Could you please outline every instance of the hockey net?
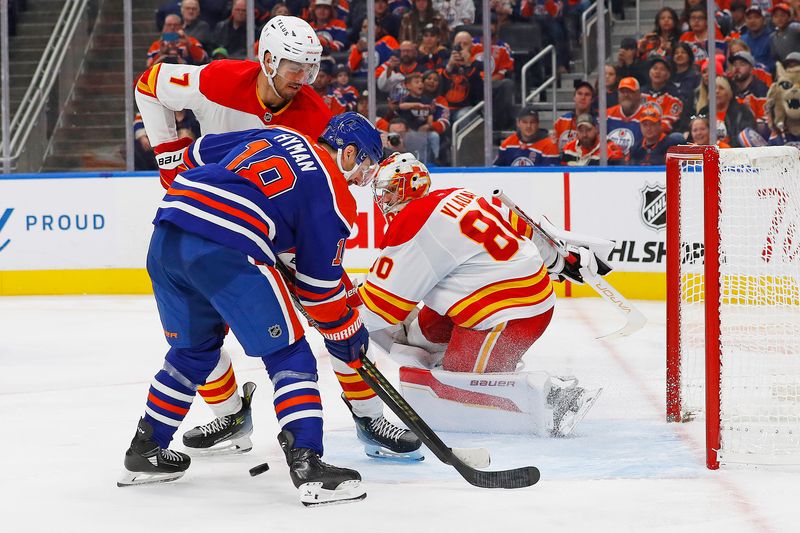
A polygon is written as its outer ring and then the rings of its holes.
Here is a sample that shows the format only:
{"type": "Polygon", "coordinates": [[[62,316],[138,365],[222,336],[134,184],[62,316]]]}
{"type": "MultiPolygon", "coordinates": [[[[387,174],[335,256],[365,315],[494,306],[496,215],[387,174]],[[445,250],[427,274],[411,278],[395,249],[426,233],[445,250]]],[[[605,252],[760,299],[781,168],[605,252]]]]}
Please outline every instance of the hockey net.
{"type": "Polygon", "coordinates": [[[788,146],[721,150],[706,146],[682,146],[670,150],[667,161],[667,418],[675,422],[705,417],[708,468],[717,468],[720,463],[800,464],[800,150],[788,146]]]}

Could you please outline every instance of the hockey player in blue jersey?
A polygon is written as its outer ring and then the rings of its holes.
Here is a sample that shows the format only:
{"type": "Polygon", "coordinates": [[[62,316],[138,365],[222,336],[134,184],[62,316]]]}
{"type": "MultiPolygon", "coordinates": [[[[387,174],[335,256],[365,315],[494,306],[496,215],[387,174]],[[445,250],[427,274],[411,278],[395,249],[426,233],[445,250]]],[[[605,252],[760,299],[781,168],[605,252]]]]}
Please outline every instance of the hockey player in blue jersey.
{"type": "Polygon", "coordinates": [[[242,133],[242,140],[223,160],[182,172],[169,188],[156,213],[147,262],[162,325],[170,347],[163,366],[151,382],[145,410],[125,458],[126,473],[118,486],[174,480],[181,477],[191,462],[187,455],[167,448],[189,408],[196,391],[216,364],[228,324],[249,356],[261,358],[274,385],[274,408],[282,430],[278,436],[302,503],[311,505],[364,499],[366,495],[356,471],[322,463],[322,410],[317,383],[316,363],[291,300],[288,287],[275,267],[279,250],[295,249],[296,290],[310,316],[317,322],[329,353],[345,362],[354,361],[367,346],[369,337],[356,309],[348,307],[342,277],[342,253],[356,214],[356,206],[347,183],[368,184],[383,153],[378,131],[361,114],[346,113],[333,118],[317,144],[293,130],[280,127],[242,133]]]}
{"type": "MultiPolygon", "coordinates": [[[[356,425],[356,433],[368,456],[377,458],[411,462],[422,460],[421,442],[413,432],[395,425],[383,415],[383,403],[355,371],[336,358],[329,359],[343,391],[342,397],[352,414],[356,425]]],[[[286,185],[275,177],[274,170],[264,171],[263,163],[255,162],[246,155],[256,149],[265,141],[283,140],[286,147],[295,157],[295,164],[303,168],[311,163],[299,149],[302,145],[286,132],[277,136],[273,132],[266,134],[260,128],[243,132],[204,135],[197,140],[183,152],[183,165],[189,168],[215,163],[228,167],[238,174],[249,176],[258,172],[261,177],[256,180],[267,180],[270,189],[277,189],[286,185]]],[[[204,453],[222,450],[246,451],[253,447],[249,436],[252,431],[250,395],[243,387],[243,398],[233,410],[207,424],[195,427],[184,434],[183,443],[191,453],[204,453]]],[[[294,250],[296,243],[293,236],[283,233],[273,242],[281,260],[288,268],[295,269],[294,250]]],[[[212,375],[220,376],[215,383],[226,381],[234,390],[236,379],[229,357],[223,353],[212,375]]],[[[304,306],[318,307],[318,303],[308,297],[305,289],[301,284],[289,288],[304,306]]],[[[351,296],[350,303],[354,308],[361,304],[346,275],[343,279],[351,296]]],[[[197,390],[209,402],[209,384],[197,390]]],[[[289,197],[282,194],[273,198],[282,206],[289,197]]],[[[216,395],[223,389],[212,386],[211,394],[216,395]]],[[[240,400],[238,394],[231,400],[240,400]]]]}

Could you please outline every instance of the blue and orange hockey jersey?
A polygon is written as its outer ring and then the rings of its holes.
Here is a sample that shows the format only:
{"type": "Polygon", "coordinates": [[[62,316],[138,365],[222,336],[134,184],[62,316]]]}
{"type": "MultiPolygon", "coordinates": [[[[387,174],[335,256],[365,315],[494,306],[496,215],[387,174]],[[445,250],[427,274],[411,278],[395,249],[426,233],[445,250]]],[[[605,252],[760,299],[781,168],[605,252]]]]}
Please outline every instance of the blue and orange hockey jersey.
{"type": "Polygon", "coordinates": [[[175,179],[159,207],[153,224],[170,223],[246,254],[258,261],[273,265],[281,252],[294,251],[296,278],[295,293],[312,318],[319,322],[334,322],[346,314],[346,289],[343,283],[342,255],[355,218],[356,206],[345,179],[328,153],[310,139],[289,128],[272,128],[202,136],[185,150],[184,158],[190,168],[175,179]]]}

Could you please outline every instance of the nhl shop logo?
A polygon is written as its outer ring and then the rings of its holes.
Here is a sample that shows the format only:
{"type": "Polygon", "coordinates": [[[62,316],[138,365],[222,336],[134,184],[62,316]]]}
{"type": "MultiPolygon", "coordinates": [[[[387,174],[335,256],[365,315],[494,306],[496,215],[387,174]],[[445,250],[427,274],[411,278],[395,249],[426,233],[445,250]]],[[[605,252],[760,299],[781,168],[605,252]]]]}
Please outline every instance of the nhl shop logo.
{"type": "Polygon", "coordinates": [[[663,230],[666,226],[666,194],[665,187],[659,184],[652,185],[648,184],[640,191],[642,199],[641,210],[641,218],[645,225],[655,230],[663,230]]]}

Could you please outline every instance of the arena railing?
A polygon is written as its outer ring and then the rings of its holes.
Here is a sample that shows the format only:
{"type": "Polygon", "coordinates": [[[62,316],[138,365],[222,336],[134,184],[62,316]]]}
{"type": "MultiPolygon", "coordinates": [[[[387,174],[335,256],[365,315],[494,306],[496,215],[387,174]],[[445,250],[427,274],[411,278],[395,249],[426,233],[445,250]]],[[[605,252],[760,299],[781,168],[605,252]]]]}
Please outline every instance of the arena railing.
{"type": "Polygon", "coordinates": [[[9,138],[9,157],[0,156],[5,168],[20,171],[39,171],[46,153],[49,136],[52,132],[62,109],[70,96],[87,51],[89,40],[90,16],[92,0],[65,0],[61,12],[43,52],[32,79],[10,123],[9,138]],[[48,109],[53,110],[54,114],[47,113],[48,109]]]}

